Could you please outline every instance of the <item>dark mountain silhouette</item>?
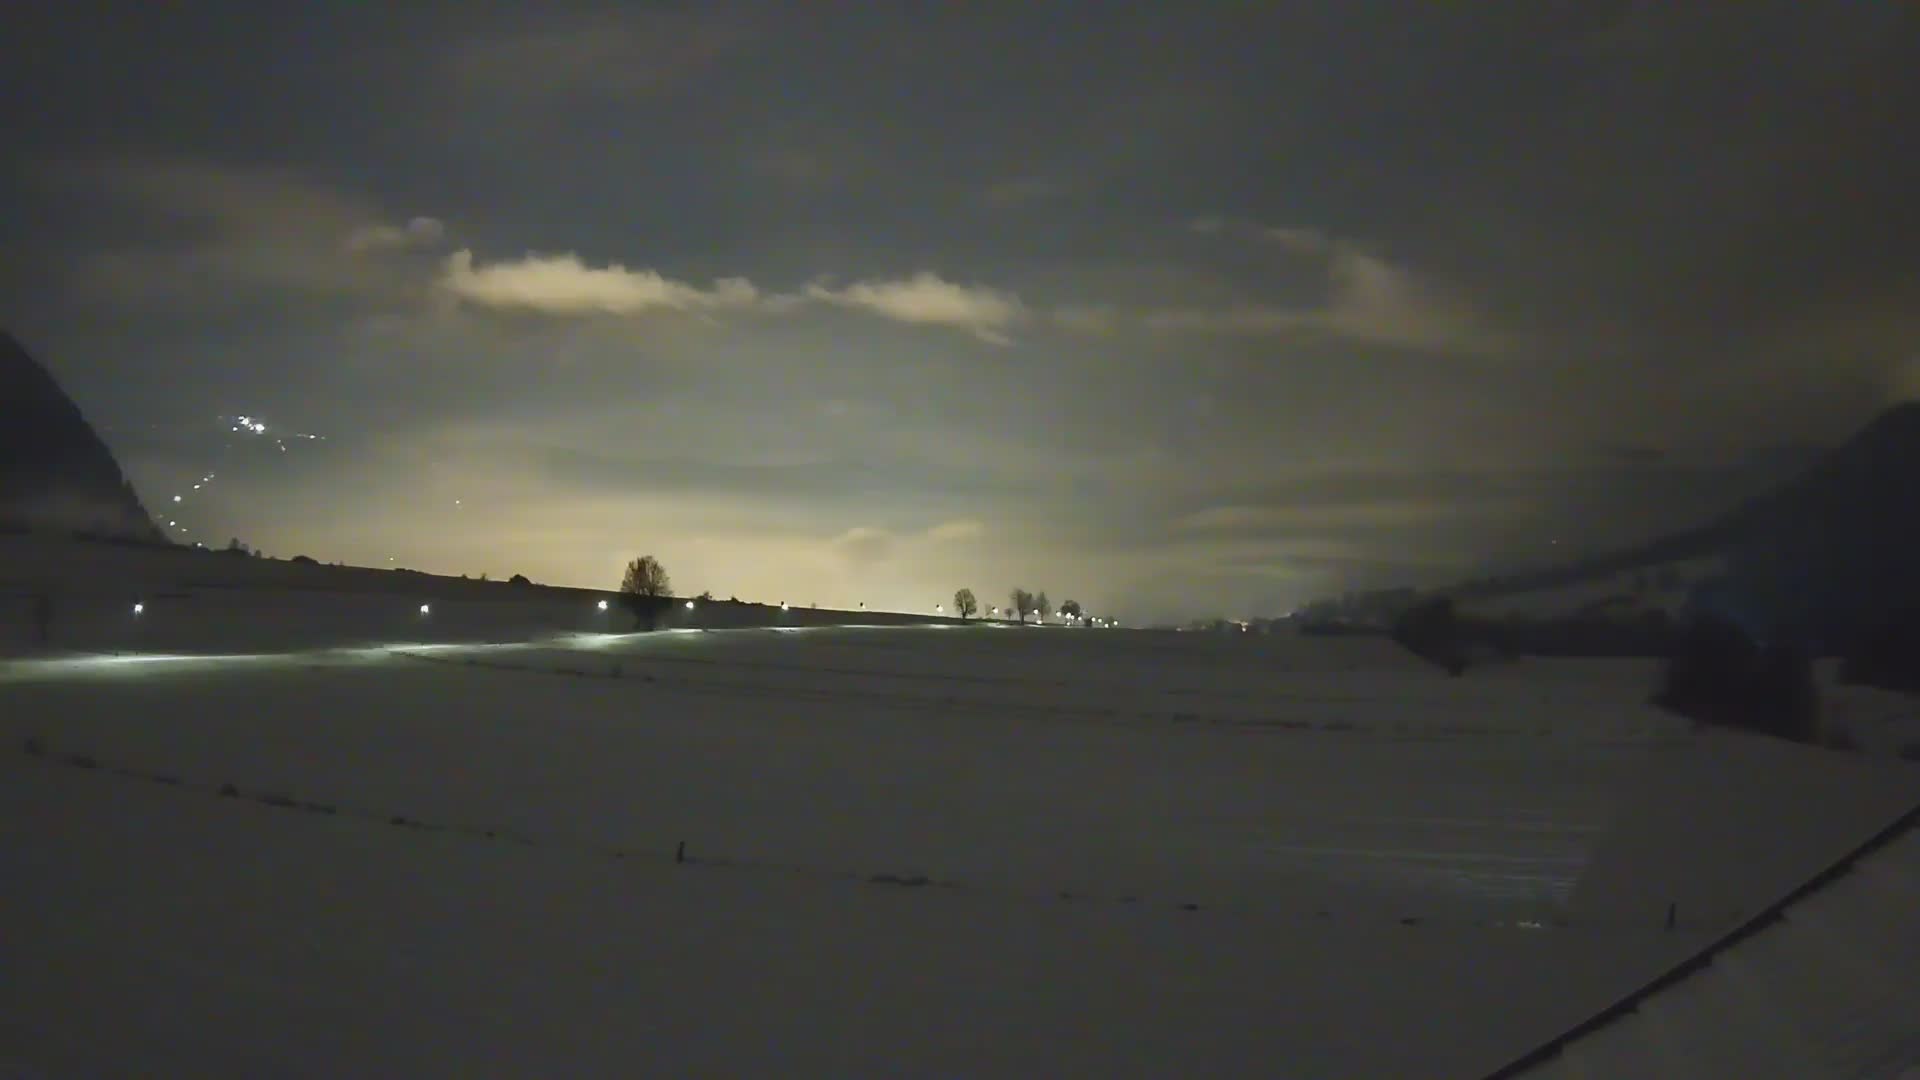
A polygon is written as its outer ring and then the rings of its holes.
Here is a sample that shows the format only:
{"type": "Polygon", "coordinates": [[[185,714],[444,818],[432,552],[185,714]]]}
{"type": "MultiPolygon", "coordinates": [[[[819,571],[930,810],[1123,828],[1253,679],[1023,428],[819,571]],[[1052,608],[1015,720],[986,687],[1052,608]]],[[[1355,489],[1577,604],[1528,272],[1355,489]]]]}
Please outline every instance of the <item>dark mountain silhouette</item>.
{"type": "Polygon", "coordinates": [[[1896,611],[1920,603],[1920,449],[1920,403],[1906,403],[1887,412],[1795,480],[1740,507],[1725,519],[1731,568],[1727,589],[1733,601],[1748,604],[1769,624],[1824,642],[1853,645],[1896,611]]]}
{"type": "Polygon", "coordinates": [[[1729,574],[1698,589],[1696,601],[1759,635],[1795,637],[1830,648],[1847,648],[1882,629],[1891,612],[1920,609],[1920,401],[1891,408],[1790,482],[1742,504],[1699,527],[1670,534],[1632,548],[1558,568],[1452,589],[1455,597],[1470,599],[1567,586],[1682,559],[1718,556],[1728,559],[1729,574]]]}
{"type": "Polygon", "coordinates": [[[0,330],[0,526],[156,543],[166,542],[107,447],[53,377],[10,335],[0,330]]]}

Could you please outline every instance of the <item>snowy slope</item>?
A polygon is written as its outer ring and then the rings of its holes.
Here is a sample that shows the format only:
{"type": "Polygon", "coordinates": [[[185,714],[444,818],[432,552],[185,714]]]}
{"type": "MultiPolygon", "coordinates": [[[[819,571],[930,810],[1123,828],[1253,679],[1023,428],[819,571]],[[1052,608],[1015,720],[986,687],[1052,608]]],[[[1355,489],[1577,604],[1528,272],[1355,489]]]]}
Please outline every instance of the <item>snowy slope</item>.
{"type": "Polygon", "coordinates": [[[1746,934],[1731,938],[1676,973],[1680,977],[1627,1000],[1632,1008],[1612,1011],[1566,1041],[1548,1045],[1501,1075],[1547,1078],[1596,1076],[1802,1078],[1920,1078],[1920,922],[1913,913],[1920,902],[1920,810],[1913,810],[1892,826],[1886,840],[1835,866],[1777,912],[1760,912],[1746,934]]]}
{"type": "MultiPolygon", "coordinates": [[[[0,656],[43,652],[34,618],[35,601],[46,601],[54,651],[251,652],[401,641],[440,642],[518,641],[541,635],[625,631],[633,622],[613,592],[438,576],[405,571],[317,565],[196,550],[77,542],[38,536],[0,534],[0,656]]],[[[706,628],[829,626],[854,622],[881,625],[951,624],[959,621],[921,613],[853,612],[720,600],[672,605],[661,619],[665,627],[706,628]]]]}

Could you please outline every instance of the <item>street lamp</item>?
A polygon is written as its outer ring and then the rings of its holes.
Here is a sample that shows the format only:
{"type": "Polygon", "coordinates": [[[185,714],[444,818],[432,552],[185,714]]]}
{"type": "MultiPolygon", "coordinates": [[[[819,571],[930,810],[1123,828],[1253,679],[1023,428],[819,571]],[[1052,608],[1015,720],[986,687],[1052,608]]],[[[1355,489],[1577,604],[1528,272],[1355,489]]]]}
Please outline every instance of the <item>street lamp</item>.
{"type": "Polygon", "coordinates": [[[425,616],[429,615],[431,610],[430,604],[426,603],[422,603],[418,610],[420,615],[425,616]]]}
{"type": "Polygon", "coordinates": [[[608,601],[604,599],[597,600],[596,606],[598,610],[603,612],[607,610],[609,606],[608,601]]]}
{"type": "Polygon", "coordinates": [[[144,604],[140,602],[135,602],[132,606],[132,611],[133,615],[138,616],[144,612],[144,604]]]}

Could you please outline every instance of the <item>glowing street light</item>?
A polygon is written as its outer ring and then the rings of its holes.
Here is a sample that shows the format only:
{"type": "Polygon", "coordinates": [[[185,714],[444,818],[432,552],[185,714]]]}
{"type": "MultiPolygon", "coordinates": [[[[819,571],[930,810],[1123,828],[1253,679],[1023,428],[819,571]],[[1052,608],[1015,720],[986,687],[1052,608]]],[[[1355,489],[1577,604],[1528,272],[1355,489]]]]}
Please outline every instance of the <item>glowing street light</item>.
{"type": "Polygon", "coordinates": [[[687,600],[685,606],[687,610],[693,610],[695,607],[695,601],[691,600],[687,600]]]}
{"type": "Polygon", "coordinates": [[[789,606],[788,603],[783,601],[780,605],[780,609],[783,611],[789,610],[789,606]]]}
{"type": "Polygon", "coordinates": [[[599,611],[604,611],[608,610],[609,605],[607,600],[603,599],[599,599],[596,606],[599,611]]]}
{"type": "Polygon", "coordinates": [[[144,611],[144,604],[140,602],[135,602],[132,606],[132,614],[139,617],[144,611]]]}
{"type": "Polygon", "coordinates": [[[423,616],[429,615],[431,610],[430,604],[422,603],[419,607],[419,614],[423,616]]]}

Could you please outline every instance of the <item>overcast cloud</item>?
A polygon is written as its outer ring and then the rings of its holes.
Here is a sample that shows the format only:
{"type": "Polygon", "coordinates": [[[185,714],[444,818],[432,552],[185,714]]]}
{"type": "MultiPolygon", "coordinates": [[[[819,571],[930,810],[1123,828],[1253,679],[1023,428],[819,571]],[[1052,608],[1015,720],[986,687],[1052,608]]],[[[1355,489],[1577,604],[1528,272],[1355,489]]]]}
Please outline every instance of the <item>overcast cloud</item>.
{"type": "Polygon", "coordinates": [[[18,114],[1,180],[12,223],[0,316],[81,400],[153,503],[222,462],[222,480],[180,514],[200,536],[238,536],[278,554],[609,586],[632,554],[660,555],[680,589],[804,603],[929,609],[964,584],[990,604],[1017,583],[1129,618],[1273,614],[1330,590],[1450,577],[1688,523],[1778,478],[1919,386],[1920,17],[1910,5],[1745,5],[1314,3],[1090,11],[1083,5],[804,8],[752,3],[329,12],[213,2],[101,12],[44,4],[18,15],[0,48],[0,74],[18,114]],[[328,439],[285,451],[223,444],[234,411],[328,439]]]}

